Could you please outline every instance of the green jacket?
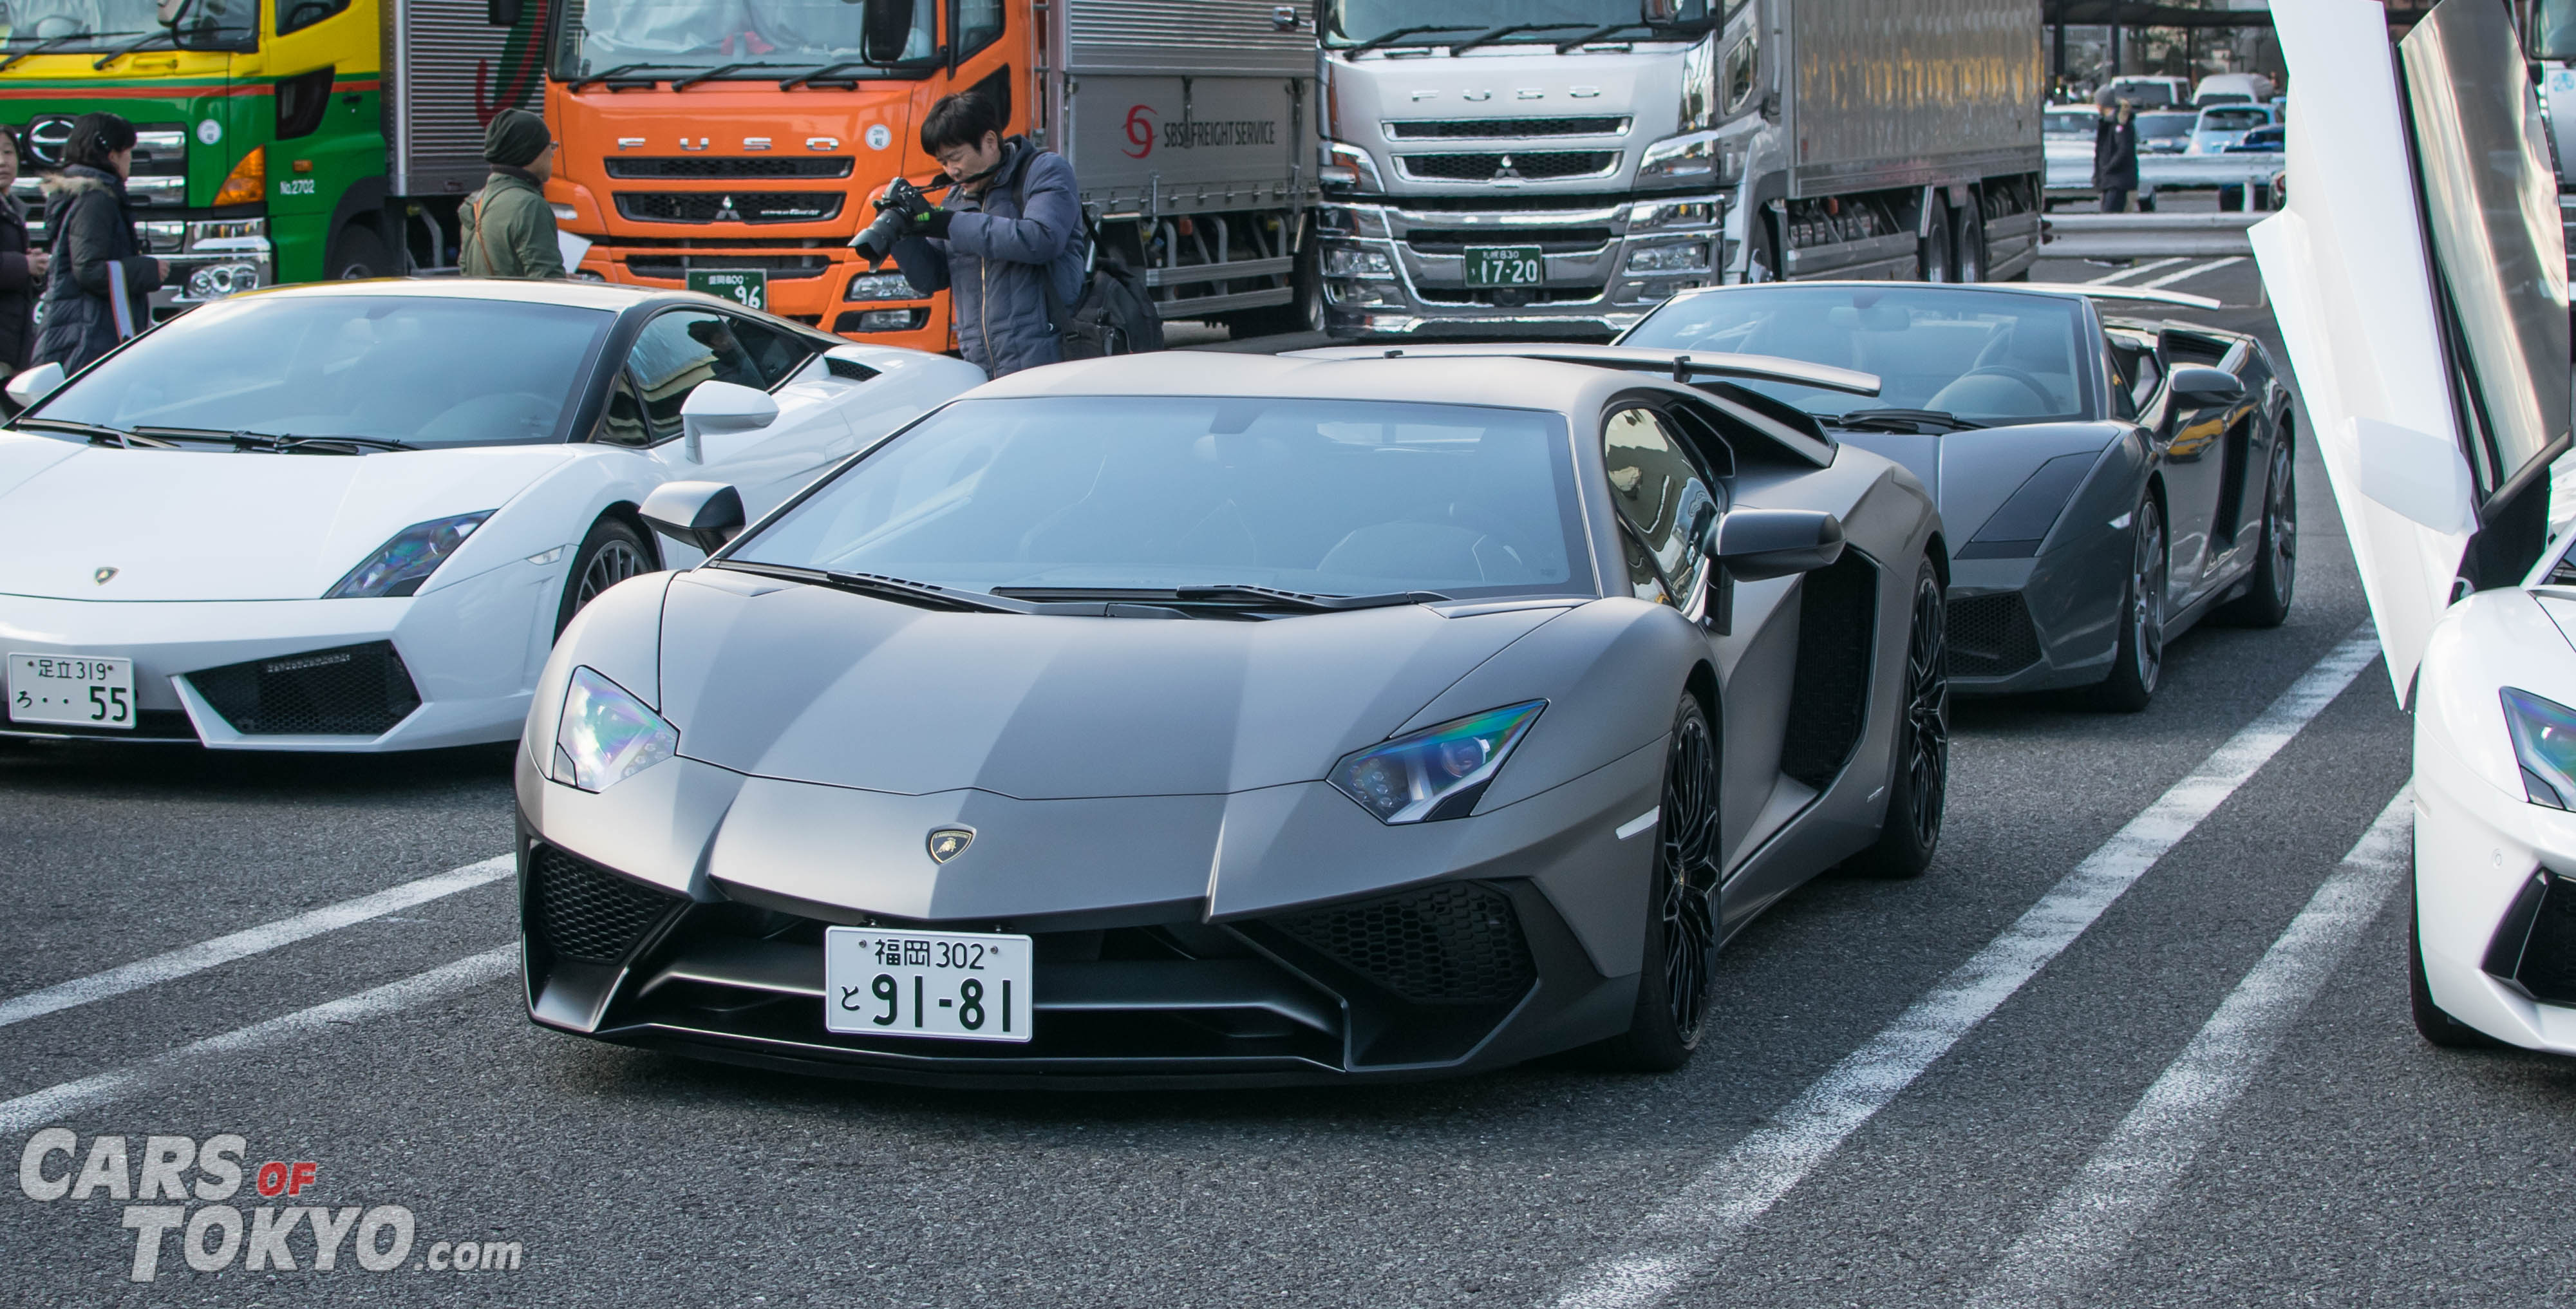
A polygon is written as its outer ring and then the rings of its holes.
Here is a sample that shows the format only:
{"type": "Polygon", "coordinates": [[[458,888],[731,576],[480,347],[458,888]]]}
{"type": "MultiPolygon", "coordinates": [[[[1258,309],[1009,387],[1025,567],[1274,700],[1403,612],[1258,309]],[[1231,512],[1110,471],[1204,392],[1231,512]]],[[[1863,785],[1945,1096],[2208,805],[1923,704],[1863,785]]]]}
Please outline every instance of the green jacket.
{"type": "Polygon", "coordinates": [[[460,269],[467,277],[536,278],[565,277],[553,212],[538,186],[524,177],[495,170],[483,190],[468,198],[461,212],[460,269]]]}

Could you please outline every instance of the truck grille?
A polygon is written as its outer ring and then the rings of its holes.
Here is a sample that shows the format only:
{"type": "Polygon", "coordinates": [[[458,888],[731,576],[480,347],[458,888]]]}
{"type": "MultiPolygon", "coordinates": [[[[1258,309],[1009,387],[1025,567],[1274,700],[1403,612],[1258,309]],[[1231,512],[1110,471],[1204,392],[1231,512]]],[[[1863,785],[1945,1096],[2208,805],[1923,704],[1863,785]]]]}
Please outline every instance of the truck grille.
{"type": "Polygon", "coordinates": [[[1405,236],[1406,243],[1421,254],[1458,255],[1470,246],[1507,246],[1538,245],[1548,253],[1570,253],[1599,250],[1612,241],[1612,228],[1600,227],[1436,229],[1416,229],[1405,236]]]}
{"type": "Polygon", "coordinates": [[[1407,155],[1398,157],[1399,165],[1410,179],[1436,181],[1479,181],[1515,176],[1533,181],[1604,176],[1618,169],[1619,155],[1617,151],[1544,151],[1407,155]]]}
{"type": "Polygon", "coordinates": [[[1626,135],[1631,120],[1617,116],[1588,117],[1508,118],[1497,119],[1388,121],[1383,125],[1390,140],[1484,138],[1533,138],[1579,136],[1626,135]]]}
{"type": "Polygon", "coordinates": [[[390,642],[378,641],[200,670],[187,675],[188,682],[237,731],[246,735],[380,735],[417,709],[422,700],[400,656],[390,642]]]}
{"type": "Polygon", "coordinates": [[[749,224],[824,221],[838,216],[845,196],[830,192],[619,192],[615,198],[620,215],[634,221],[684,223],[740,222],[749,224]]]}
{"type": "Polygon", "coordinates": [[[772,178],[820,179],[849,177],[854,161],[845,157],[720,157],[686,156],[611,158],[605,161],[607,175],[614,179],[717,179],[772,178]]]}
{"type": "Polygon", "coordinates": [[[690,268],[706,270],[764,270],[772,281],[804,280],[823,276],[833,263],[826,255],[711,255],[629,255],[625,262],[630,272],[639,277],[684,281],[690,268]]]}

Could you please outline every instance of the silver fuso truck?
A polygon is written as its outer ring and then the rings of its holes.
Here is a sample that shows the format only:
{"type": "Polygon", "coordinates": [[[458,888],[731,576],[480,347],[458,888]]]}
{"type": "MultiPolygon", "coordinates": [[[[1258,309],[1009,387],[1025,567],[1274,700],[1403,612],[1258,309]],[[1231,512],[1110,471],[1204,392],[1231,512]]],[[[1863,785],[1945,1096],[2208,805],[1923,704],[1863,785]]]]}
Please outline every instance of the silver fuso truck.
{"type": "Polygon", "coordinates": [[[2038,0],[1534,0],[1319,0],[1323,203],[1315,229],[1327,327],[1339,336],[1512,335],[1593,338],[1624,329],[1676,291],[1721,282],[1798,278],[1985,280],[2022,275],[2038,250],[2044,79],[2038,0]]]}

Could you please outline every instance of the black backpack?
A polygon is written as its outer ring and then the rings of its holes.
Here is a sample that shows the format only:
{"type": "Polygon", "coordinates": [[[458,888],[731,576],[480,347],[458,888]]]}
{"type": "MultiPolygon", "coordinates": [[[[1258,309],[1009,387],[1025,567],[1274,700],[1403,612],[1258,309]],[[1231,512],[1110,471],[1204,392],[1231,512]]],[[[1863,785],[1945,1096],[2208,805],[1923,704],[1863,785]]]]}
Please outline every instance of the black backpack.
{"type": "MultiPolygon", "coordinates": [[[[1165,345],[1162,323],[1144,277],[1128,266],[1122,254],[1103,248],[1097,228],[1085,211],[1081,238],[1089,256],[1079,295],[1068,305],[1056,289],[1052,267],[1042,272],[1050,322],[1061,336],[1061,357],[1067,361],[1163,350],[1165,345]]],[[[1022,169],[1017,186],[1020,212],[1026,214],[1025,188],[1028,169],[1022,169]]]]}

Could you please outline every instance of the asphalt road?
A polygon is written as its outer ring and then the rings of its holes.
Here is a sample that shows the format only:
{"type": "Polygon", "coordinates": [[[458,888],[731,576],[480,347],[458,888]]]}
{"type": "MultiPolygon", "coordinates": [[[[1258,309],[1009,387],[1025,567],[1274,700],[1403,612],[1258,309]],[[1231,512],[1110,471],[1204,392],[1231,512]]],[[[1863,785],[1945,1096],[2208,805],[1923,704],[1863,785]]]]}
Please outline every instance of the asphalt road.
{"type": "MultiPolygon", "coordinates": [[[[528,1026],[511,971],[492,961],[404,982],[514,941],[506,878],[337,927],[296,917],[503,853],[510,827],[506,748],[386,760],[295,760],[115,749],[0,749],[0,884],[18,924],[0,971],[0,1166],[53,1126],[75,1143],[42,1159],[36,1188],[95,1158],[100,1176],[56,1200],[0,1190],[0,1302],[51,1305],[509,1304],[943,1306],[1598,1304],[2535,1304],[2568,1301],[2576,1268],[2561,1226],[2576,1137],[2576,1066],[2531,1055],[2443,1053],[2419,1043],[2405,1019],[2404,830],[2362,840],[2408,778],[2408,728],[2376,659],[2335,658],[2367,617],[2320,470],[2302,459],[2302,562],[2293,618],[2278,631],[2200,629],[2177,642],[2152,709],[2117,717],[2051,698],[1961,705],[1946,837],[1934,870],[1905,885],[1826,877],[1782,904],[1725,952],[1714,1036],[1685,1073],[1613,1076],[1550,1065],[1419,1087],[1190,1095],[938,1094],[762,1075],[589,1044],[528,1026]],[[126,1197],[103,1136],[121,1135],[136,1173],[158,1135],[237,1158],[251,1178],[225,1200],[126,1197]],[[289,1232],[290,1272],[226,1251],[220,1208],[312,1207],[359,1226],[318,1270],[309,1226],[289,1232]],[[156,1277],[139,1284],[129,1208],[193,1219],[205,1273],[189,1267],[184,1227],[155,1237],[156,1277]],[[285,920],[214,967],[107,971],[285,920]],[[518,1268],[440,1269],[460,1241],[517,1243],[518,1268]],[[399,1208],[413,1243],[396,1268],[362,1267],[357,1240],[393,1245],[399,1208]],[[314,1165],[294,1194],[254,1195],[263,1162],[314,1165]]],[[[2252,267],[2191,261],[2125,275],[2251,303],[2252,267]]],[[[2240,306],[2211,319],[2269,329],[2267,312],[2240,306]]],[[[2039,275],[2077,281],[2115,271],[2074,265],[2039,275]]]]}

